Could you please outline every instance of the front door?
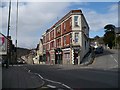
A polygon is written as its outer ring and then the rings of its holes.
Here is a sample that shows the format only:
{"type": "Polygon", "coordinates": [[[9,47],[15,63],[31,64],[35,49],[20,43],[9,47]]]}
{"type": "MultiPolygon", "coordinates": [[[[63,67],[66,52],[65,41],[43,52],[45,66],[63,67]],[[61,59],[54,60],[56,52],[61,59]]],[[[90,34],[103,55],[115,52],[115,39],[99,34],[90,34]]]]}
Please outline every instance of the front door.
{"type": "Polygon", "coordinates": [[[78,53],[74,53],[74,63],[75,65],[78,64],[78,53]]]}

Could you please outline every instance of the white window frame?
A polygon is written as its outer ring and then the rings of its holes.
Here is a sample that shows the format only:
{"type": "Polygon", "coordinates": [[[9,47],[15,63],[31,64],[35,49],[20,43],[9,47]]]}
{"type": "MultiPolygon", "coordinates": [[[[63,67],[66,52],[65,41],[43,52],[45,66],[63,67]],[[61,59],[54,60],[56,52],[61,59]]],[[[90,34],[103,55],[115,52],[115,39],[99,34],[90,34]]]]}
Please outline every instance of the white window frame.
{"type": "Polygon", "coordinates": [[[78,43],[79,41],[79,33],[75,33],[75,43],[78,43]],[[77,42],[76,40],[77,38],[77,42]]]}
{"type": "Polygon", "coordinates": [[[64,47],[66,44],[66,36],[64,36],[64,47]]]}
{"type": "Polygon", "coordinates": [[[79,17],[78,16],[74,16],[74,24],[75,27],[79,27],[78,20],[79,17]],[[76,18],[75,17],[77,17],[77,20],[75,20],[76,18]]]}

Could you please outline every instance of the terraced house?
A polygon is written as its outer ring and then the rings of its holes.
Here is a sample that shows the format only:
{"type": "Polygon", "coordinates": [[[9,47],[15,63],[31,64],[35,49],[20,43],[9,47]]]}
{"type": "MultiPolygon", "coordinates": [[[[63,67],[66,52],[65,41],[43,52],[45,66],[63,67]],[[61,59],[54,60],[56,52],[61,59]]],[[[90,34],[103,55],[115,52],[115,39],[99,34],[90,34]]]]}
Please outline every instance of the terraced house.
{"type": "Polygon", "coordinates": [[[81,61],[85,55],[89,50],[89,27],[83,14],[81,10],[72,10],[61,19],[57,22],[49,29],[43,34],[43,53],[45,57],[44,58],[46,59],[46,63],[51,64],[80,64],[81,61]]]}

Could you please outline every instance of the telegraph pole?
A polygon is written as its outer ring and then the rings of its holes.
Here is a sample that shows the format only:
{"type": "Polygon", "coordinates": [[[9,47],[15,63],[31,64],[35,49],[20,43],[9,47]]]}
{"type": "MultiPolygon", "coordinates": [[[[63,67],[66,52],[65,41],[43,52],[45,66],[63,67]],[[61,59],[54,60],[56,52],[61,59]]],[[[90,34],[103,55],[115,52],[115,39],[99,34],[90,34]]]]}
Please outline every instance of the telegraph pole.
{"type": "Polygon", "coordinates": [[[11,0],[10,0],[9,5],[9,9],[8,22],[8,27],[7,36],[9,36],[10,26],[10,20],[11,8],[11,0]]]}
{"type": "Polygon", "coordinates": [[[10,27],[10,20],[11,8],[11,0],[10,0],[9,5],[9,9],[8,22],[7,35],[7,58],[6,67],[7,69],[9,65],[10,55],[10,44],[11,40],[10,42],[11,39],[9,35],[10,27]]]}
{"type": "Polygon", "coordinates": [[[16,42],[15,40],[16,48],[16,62],[17,60],[17,37],[18,25],[18,0],[17,1],[17,6],[16,19],[16,42]]]}

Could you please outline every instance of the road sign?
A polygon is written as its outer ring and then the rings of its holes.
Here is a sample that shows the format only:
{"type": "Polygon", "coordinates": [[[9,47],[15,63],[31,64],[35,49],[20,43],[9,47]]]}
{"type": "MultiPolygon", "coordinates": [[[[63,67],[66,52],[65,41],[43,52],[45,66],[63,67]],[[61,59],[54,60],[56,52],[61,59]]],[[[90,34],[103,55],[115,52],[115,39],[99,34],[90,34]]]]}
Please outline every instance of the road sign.
{"type": "Polygon", "coordinates": [[[0,55],[4,55],[7,54],[7,38],[3,35],[0,33],[0,55]]]}

